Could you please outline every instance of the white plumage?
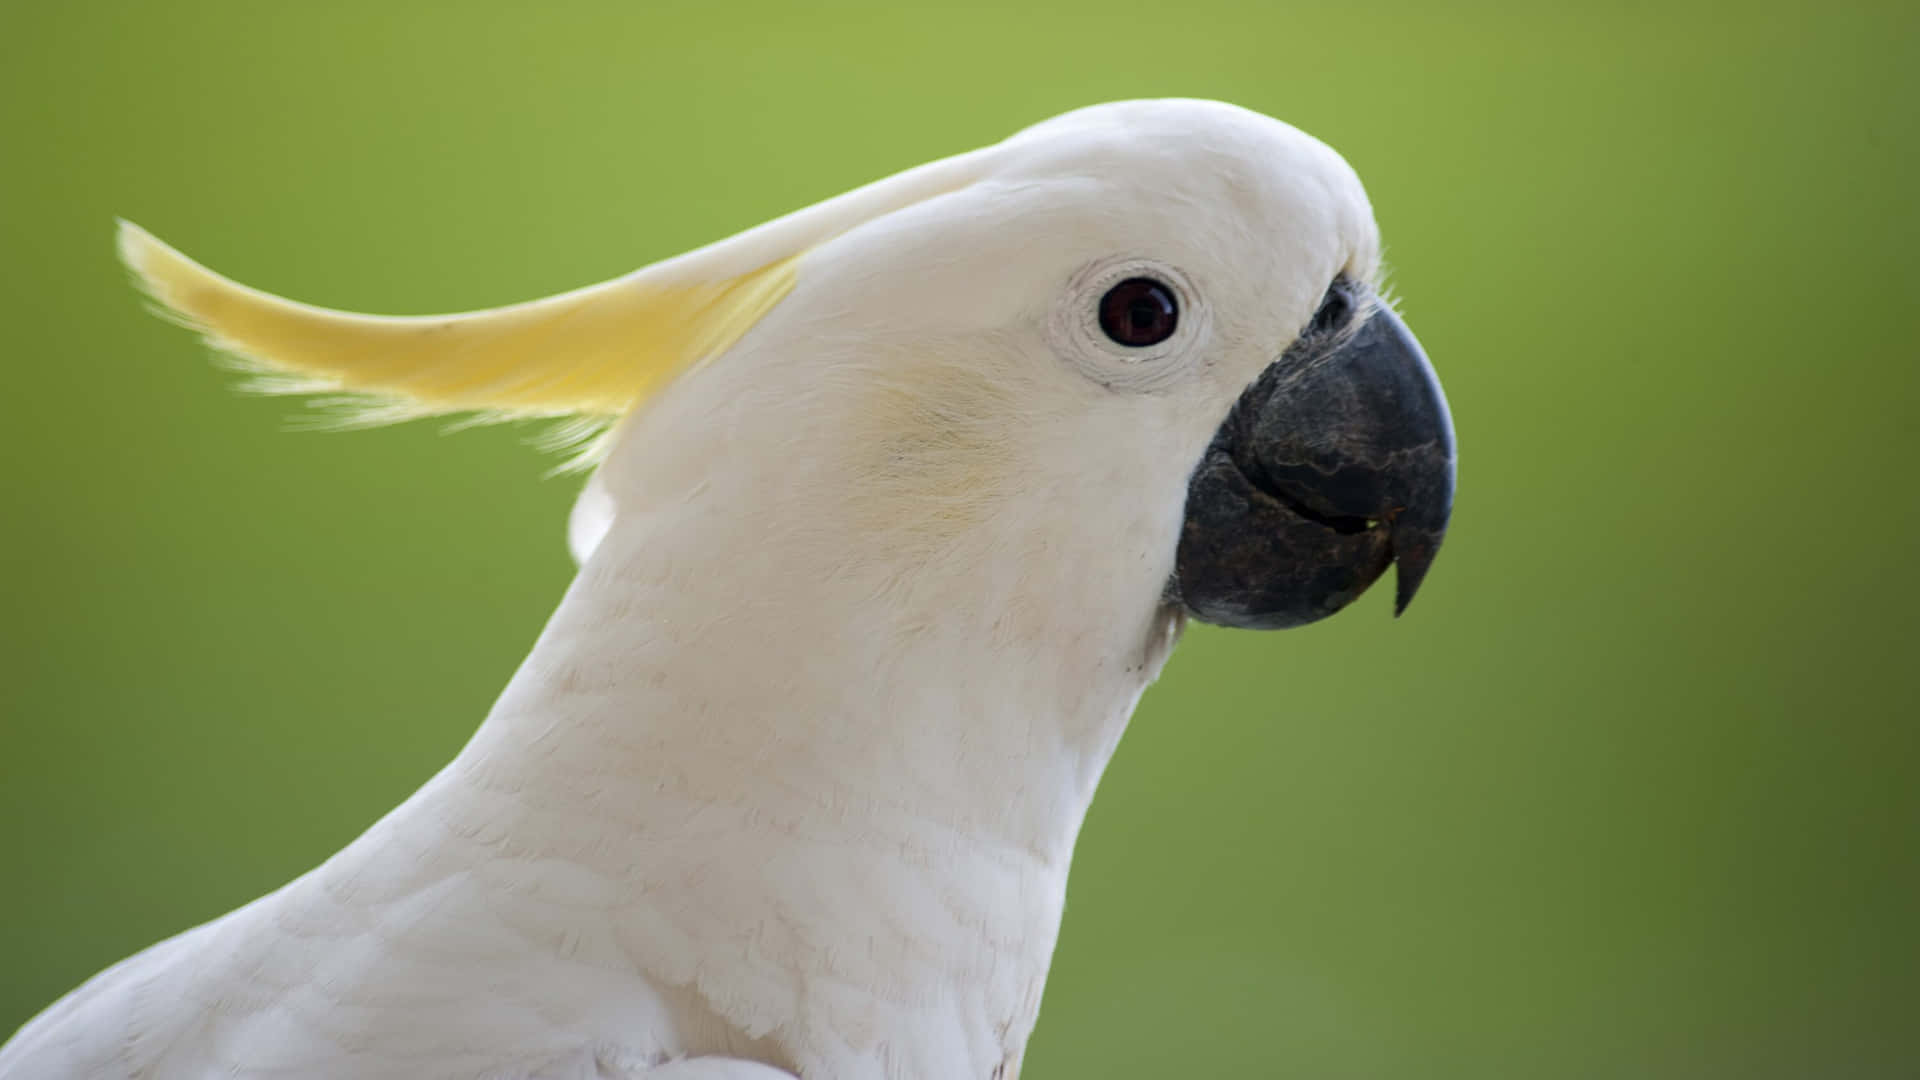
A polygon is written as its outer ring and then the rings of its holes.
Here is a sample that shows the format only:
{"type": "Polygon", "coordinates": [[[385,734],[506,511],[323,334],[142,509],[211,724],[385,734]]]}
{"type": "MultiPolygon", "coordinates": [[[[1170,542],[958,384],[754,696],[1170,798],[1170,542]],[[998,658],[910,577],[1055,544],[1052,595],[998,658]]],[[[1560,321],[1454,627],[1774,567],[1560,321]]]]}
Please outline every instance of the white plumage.
{"type": "Polygon", "coordinates": [[[1100,105],[1045,122],[998,145],[884,181],[608,286],[608,311],[584,376],[568,383],[575,341],[513,315],[513,350],[487,354],[485,379],[460,381],[461,350],[430,354],[417,336],[388,364],[378,334],[460,333],[485,344],[489,327],[342,330],[319,308],[289,324],[139,232],[123,244],[156,295],[223,345],[317,385],[435,409],[623,410],[569,531],[582,568],[537,643],[467,747],[416,794],[328,862],[276,892],[112,967],[48,1009],[0,1050],[2,1077],[525,1078],[1008,1080],[1017,1075],[1057,935],[1072,847],[1103,766],[1178,634],[1182,616],[1164,601],[1192,468],[1238,394],[1300,334],[1336,273],[1364,281],[1376,272],[1378,238],[1358,179],[1330,149],[1279,122],[1220,103],[1169,101],[1100,105]],[[1143,268],[1185,283],[1179,331],[1149,355],[1112,349],[1088,329],[1100,289],[1143,268]],[[618,337],[677,322],[687,320],[664,347],[618,337]],[[276,336],[298,332],[302,351],[281,363],[276,336]]]}

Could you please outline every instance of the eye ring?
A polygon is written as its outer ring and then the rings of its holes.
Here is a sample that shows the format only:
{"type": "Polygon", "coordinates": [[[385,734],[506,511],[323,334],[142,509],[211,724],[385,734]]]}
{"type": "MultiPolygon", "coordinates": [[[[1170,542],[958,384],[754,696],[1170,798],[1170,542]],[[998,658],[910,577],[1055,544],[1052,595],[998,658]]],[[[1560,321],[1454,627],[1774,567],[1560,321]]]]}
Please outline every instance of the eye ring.
{"type": "Polygon", "coordinates": [[[1187,376],[1200,361],[1212,336],[1213,315],[1209,298],[1181,268],[1162,260],[1139,254],[1124,254],[1091,261],[1076,269],[1054,301],[1047,319],[1047,334],[1055,352],[1086,377],[1111,390],[1133,393],[1158,391],[1187,376]],[[1109,294],[1136,278],[1165,291],[1171,303],[1173,320],[1167,334],[1151,345],[1128,345],[1125,336],[1115,339],[1102,324],[1102,306],[1109,294]]]}
{"type": "Polygon", "coordinates": [[[1120,281],[1105,292],[1098,303],[1098,323],[1108,339],[1125,348],[1145,348],[1162,343],[1174,334],[1179,322],[1179,306],[1173,289],[1152,277],[1136,276],[1120,281]]]}

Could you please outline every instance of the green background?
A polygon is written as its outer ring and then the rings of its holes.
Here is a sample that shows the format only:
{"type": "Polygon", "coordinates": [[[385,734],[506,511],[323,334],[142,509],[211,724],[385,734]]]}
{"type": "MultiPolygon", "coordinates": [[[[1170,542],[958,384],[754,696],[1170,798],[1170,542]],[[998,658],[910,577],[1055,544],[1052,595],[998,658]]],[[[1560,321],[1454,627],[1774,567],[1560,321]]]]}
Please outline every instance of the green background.
{"type": "Polygon", "coordinates": [[[1033,1077],[1909,1077],[1920,1074],[1920,798],[1913,667],[1920,635],[1916,161],[1920,27],[1915,5],[1497,7],[1389,3],[974,5],[169,3],[7,4],[0,18],[0,236],[5,478],[0,666],[0,1032],[112,960],[284,882],[350,839],[452,755],[502,686],[569,578],[562,527],[574,490],[509,427],[444,436],[432,424],[346,435],[287,434],[299,402],[239,397],[193,339],[147,316],[111,256],[111,219],[123,214],[240,280],[313,302],[396,314],[485,307],[595,281],[1083,103],[1160,94],[1226,98],[1304,126],[1344,152],[1370,185],[1407,315],[1443,373],[1464,448],[1456,526],[1424,594],[1397,624],[1383,589],[1332,622],[1273,636],[1195,629],[1139,712],[1082,834],[1062,940],[1027,1071],[1033,1077]]]}

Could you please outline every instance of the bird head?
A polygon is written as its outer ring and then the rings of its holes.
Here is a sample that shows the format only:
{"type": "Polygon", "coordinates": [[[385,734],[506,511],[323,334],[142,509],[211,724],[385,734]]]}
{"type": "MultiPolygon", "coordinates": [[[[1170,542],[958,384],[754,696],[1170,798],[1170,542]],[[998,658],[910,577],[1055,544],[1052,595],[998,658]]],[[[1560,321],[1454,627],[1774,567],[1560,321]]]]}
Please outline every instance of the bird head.
{"type": "Polygon", "coordinates": [[[1451,421],[1433,369],[1405,325],[1377,293],[1381,245],[1363,185],[1335,151],[1288,125],[1233,106],[1195,100],[1096,105],[1043,122],[997,144],[908,171],[613,281],[525,304],[459,315],[400,318],[348,314],[282,300],[218,277],[131,225],[122,226],[121,253],[152,295],[219,346],[278,376],[273,389],[358,395],[374,420],[469,410],[504,416],[599,415],[613,422],[590,456],[600,466],[573,517],[574,552],[589,561],[605,538],[680,506],[752,508],[774,565],[782,552],[806,552],[805,572],[833,577],[883,567],[864,587],[910,590],[929,564],[970,568],[947,588],[1073,602],[1049,577],[1115,592],[1127,610],[1172,609],[1227,626],[1297,626],[1341,609],[1398,560],[1400,609],[1411,599],[1439,547],[1451,509],[1455,457],[1451,421]]]}

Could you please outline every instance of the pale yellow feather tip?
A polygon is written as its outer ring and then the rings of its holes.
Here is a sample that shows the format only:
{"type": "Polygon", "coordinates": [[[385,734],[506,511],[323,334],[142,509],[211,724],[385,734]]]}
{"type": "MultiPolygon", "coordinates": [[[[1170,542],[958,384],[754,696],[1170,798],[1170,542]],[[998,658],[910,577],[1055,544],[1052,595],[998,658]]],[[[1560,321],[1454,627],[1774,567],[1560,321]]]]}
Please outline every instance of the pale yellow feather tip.
{"type": "Polygon", "coordinates": [[[800,255],[792,254],[737,275],[706,280],[663,263],[603,283],[525,303],[462,314],[408,317],[355,314],[298,303],[239,284],[200,265],[132,223],[121,221],[118,233],[118,253],[149,295],[175,318],[203,334],[211,345],[279,378],[265,388],[278,392],[343,394],[364,404],[359,419],[374,422],[469,411],[504,417],[576,415],[609,416],[626,412],[691,367],[726,350],[793,289],[800,255]]]}

